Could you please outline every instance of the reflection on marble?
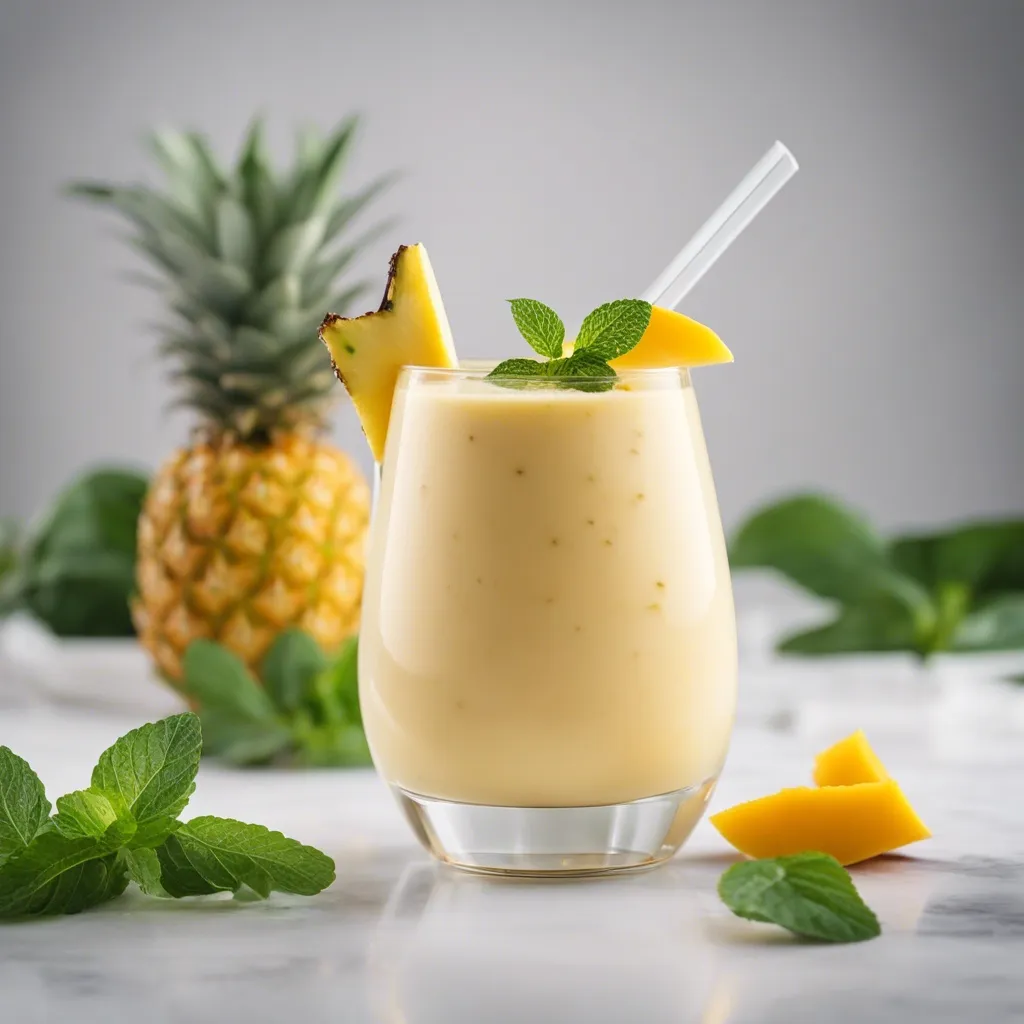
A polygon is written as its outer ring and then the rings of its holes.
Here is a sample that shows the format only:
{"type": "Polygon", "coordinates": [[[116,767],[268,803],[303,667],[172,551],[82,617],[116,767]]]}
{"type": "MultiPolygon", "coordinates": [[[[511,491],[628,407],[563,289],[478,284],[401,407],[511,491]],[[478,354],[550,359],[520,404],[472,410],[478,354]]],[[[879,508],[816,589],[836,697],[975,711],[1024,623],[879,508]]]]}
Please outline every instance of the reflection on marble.
{"type": "MultiPolygon", "coordinates": [[[[798,1024],[1024,1021],[1024,748],[995,767],[908,741],[881,751],[935,833],[933,841],[855,869],[857,885],[882,919],[884,935],[874,942],[837,947],[801,942],[772,927],[738,921],[717,902],[714,883],[733,857],[705,821],[677,859],[647,874],[582,882],[518,882],[463,875],[426,861],[380,783],[370,773],[239,773],[204,765],[191,812],[229,814],[260,821],[329,850],[338,860],[339,881],[316,899],[280,896],[258,905],[219,899],[161,903],[136,894],[78,917],[0,926],[0,1020],[7,1024],[92,1023],[144,1020],[148,1024],[300,1021],[304,1024],[605,1024],[798,1024]]],[[[123,731],[124,722],[95,718],[72,721],[62,713],[2,711],[0,739],[23,752],[53,789],[80,784],[103,742],[123,731]]],[[[718,807],[807,779],[813,743],[753,729],[740,729],[715,803],[718,807]]]]}

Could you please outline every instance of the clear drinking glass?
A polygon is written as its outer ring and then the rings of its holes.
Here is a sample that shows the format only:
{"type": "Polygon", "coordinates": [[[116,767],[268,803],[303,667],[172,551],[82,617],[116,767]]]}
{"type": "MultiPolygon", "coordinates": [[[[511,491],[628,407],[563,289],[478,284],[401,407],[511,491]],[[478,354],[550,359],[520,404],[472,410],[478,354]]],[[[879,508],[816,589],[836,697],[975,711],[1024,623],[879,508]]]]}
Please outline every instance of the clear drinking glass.
{"type": "Polygon", "coordinates": [[[423,845],[444,862],[485,873],[573,875],[649,866],[672,855],[698,822],[724,762],[736,707],[736,637],[728,562],[708,459],[689,373],[675,369],[629,371],[575,390],[556,378],[486,381],[487,366],[442,370],[404,368],[397,386],[371,533],[360,645],[360,696],[367,735],[376,765],[394,791],[423,845]]]}

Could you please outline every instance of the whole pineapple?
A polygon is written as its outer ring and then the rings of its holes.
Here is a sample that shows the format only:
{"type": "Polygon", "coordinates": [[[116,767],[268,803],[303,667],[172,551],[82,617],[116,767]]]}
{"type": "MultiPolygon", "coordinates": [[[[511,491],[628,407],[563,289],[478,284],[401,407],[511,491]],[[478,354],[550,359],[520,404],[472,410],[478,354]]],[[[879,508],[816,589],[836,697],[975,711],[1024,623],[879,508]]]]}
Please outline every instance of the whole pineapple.
{"type": "Polygon", "coordinates": [[[111,207],[133,224],[135,245],[161,275],[149,280],[164,293],[169,314],[160,351],[175,363],[172,376],[180,388],[179,401],[199,417],[191,446],[174,454],[157,472],[139,523],[138,593],[132,615],[141,640],[171,682],[181,679],[183,653],[194,638],[211,638],[234,650],[255,673],[275,636],[290,625],[306,629],[329,651],[358,628],[369,495],[367,484],[353,461],[321,438],[335,390],[330,363],[316,332],[325,309],[345,309],[363,288],[338,282],[369,235],[343,246],[345,228],[387,183],[382,179],[350,197],[337,195],[337,184],[356,124],[351,119],[322,139],[309,134],[300,138],[294,166],[282,176],[275,173],[266,155],[261,122],[253,123],[234,168],[219,166],[204,138],[193,133],[160,132],[149,140],[167,178],[167,191],[89,183],[75,184],[71,192],[111,207]]]}

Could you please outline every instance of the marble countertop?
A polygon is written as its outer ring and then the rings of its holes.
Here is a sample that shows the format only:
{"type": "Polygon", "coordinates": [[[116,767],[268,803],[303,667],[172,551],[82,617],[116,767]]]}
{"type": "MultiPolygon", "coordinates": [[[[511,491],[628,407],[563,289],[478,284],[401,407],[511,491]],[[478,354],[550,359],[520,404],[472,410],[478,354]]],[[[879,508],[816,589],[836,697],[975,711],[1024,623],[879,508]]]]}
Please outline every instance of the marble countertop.
{"type": "MultiPolygon", "coordinates": [[[[880,736],[876,745],[936,837],[906,852],[854,868],[855,881],[884,924],[882,938],[853,946],[814,945],[732,917],[715,896],[715,881],[734,856],[705,820],[676,859],[650,873],[581,882],[516,882],[467,876],[431,863],[417,845],[382,784],[371,772],[237,772],[204,762],[188,814],[217,813],[260,822],[329,851],[338,863],[338,882],[315,899],[275,895],[265,903],[239,903],[221,898],[164,903],[131,891],[118,901],[78,916],[0,926],[0,1019],[16,1024],[145,1021],[149,1024],[280,1021],[416,1024],[602,1024],[690,1022],[705,1024],[976,1022],[992,1024],[1024,1020],[1024,742],[1008,735],[986,742],[951,743],[949,730],[906,729],[880,736]]],[[[98,752],[141,719],[134,712],[36,705],[0,708],[0,741],[25,756],[42,776],[52,797],[85,784],[98,752]]],[[[714,807],[807,782],[819,735],[749,719],[739,726],[714,807]]]]}

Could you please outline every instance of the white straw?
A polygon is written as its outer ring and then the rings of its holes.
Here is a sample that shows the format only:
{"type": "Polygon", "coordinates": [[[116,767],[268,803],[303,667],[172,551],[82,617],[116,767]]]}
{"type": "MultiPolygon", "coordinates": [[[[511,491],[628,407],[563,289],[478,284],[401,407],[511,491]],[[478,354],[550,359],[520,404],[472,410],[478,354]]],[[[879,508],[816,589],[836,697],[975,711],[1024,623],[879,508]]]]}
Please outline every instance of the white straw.
{"type": "Polygon", "coordinates": [[[798,169],[798,162],[783,142],[777,141],[773,145],[646,291],[642,297],[653,304],[674,309],[733,242],[798,169]]]}

